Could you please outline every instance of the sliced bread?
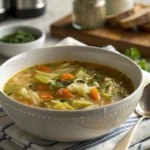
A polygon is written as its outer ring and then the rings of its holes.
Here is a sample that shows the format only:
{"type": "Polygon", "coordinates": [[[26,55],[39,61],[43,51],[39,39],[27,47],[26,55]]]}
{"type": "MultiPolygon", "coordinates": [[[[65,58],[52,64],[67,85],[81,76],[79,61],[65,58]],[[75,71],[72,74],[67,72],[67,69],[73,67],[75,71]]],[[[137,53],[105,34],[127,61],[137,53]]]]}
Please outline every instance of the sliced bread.
{"type": "Polygon", "coordinates": [[[147,8],[143,9],[140,13],[136,13],[136,14],[129,17],[121,20],[120,23],[121,27],[125,29],[132,28],[133,28],[140,25],[150,22],[150,8],[147,8]]]}
{"type": "Polygon", "coordinates": [[[146,31],[150,31],[150,22],[145,24],[144,24],[140,26],[140,28],[146,30],[146,31]]]}
{"type": "Polygon", "coordinates": [[[120,13],[119,14],[109,15],[106,16],[106,21],[110,24],[114,25],[118,23],[120,20],[130,16],[134,14],[134,8],[132,8],[128,10],[120,13]]]}
{"type": "Polygon", "coordinates": [[[144,6],[140,4],[135,4],[133,8],[130,9],[120,13],[119,14],[109,15],[106,16],[106,21],[110,24],[115,25],[119,23],[120,23],[121,20],[129,17],[137,13],[141,12],[144,8],[144,6]]]}

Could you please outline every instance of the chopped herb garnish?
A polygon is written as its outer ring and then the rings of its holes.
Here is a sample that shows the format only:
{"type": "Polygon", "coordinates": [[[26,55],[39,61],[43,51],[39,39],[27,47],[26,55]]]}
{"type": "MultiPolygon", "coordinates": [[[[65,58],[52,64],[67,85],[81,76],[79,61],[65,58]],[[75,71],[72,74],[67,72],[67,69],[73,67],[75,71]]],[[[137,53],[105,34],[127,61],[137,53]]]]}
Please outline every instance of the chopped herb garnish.
{"type": "Polygon", "coordinates": [[[83,80],[77,80],[77,83],[87,83],[83,80]]]}
{"type": "Polygon", "coordinates": [[[64,103],[69,103],[69,99],[62,99],[59,101],[63,103],[66,102],[64,103]]]}
{"type": "Polygon", "coordinates": [[[36,40],[35,35],[34,37],[31,33],[21,30],[19,30],[11,34],[7,35],[0,39],[0,41],[7,43],[25,43],[30,42],[36,40]]]}
{"type": "Polygon", "coordinates": [[[64,81],[61,83],[65,86],[69,86],[68,85],[74,82],[73,81],[72,79],[68,79],[64,81]]]}
{"type": "Polygon", "coordinates": [[[102,92],[104,89],[104,87],[99,87],[101,88],[97,88],[99,92],[102,92]]]}
{"type": "Polygon", "coordinates": [[[65,87],[64,84],[63,84],[60,82],[56,82],[52,84],[52,82],[49,87],[50,87],[50,89],[60,88],[64,88],[65,87]]]}
{"type": "Polygon", "coordinates": [[[101,79],[101,75],[100,74],[96,74],[94,78],[95,80],[99,82],[101,79]]]}
{"type": "Polygon", "coordinates": [[[9,96],[10,96],[13,94],[11,93],[6,94],[9,96]]]}
{"type": "Polygon", "coordinates": [[[36,86],[36,84],[31,84],[27,86],[30,88],[35,88],[36,86]]]}

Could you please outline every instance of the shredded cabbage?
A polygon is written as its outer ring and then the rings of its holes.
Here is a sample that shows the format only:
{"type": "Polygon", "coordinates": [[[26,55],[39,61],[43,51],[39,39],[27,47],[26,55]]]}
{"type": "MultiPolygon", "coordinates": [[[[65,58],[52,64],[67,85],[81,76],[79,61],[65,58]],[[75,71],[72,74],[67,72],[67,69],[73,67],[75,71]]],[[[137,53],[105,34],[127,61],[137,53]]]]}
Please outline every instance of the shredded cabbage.
{"type": "Polygon", "coordinates": [[[21,96],[25,98],[30,98],[30,96],[26,88],[23,88],[21,89],[17,92],[15,93],[19,96],[21,96]]]}
{"type": "Polygon", "coordinates": [[[87,95],[90,91],[91,87],[90,87],[85,83],[73,83],[71,84],[67,87],[69,91],[71,91],[73,93],[78,93],[80,96],[87,97],[87,95]]]}
{"type": "Polygon", "coordinates": [[[39,98],[38,94],[37,93],[30,90],[28,91],[30,96],[31,96],[33,101],[35,105],[39,105],[42,101],[43,103],[43,100],[39,98]]]}

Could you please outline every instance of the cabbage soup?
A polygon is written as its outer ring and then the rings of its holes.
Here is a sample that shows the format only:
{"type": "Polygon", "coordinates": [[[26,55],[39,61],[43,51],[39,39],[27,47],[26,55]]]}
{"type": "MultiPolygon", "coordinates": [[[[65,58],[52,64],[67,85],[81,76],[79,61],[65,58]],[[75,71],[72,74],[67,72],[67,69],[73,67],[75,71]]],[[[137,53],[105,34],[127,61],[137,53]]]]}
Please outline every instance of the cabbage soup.
{"type": "Polygon", "coordinates": [[[63,62],[51,63],[39,65],[34,66],[21,71],[8,80],[4,87],[4,93],[14,100],[15,100],[29,106],[51,109],[60,110],[69,110],[88,109],[95,108],[110,104],[120,100],[126,97],[134,91],[134,87],[132,81],[124,74],[117,70],[103,65],[99,65],[91,63],[74,61],[75,62],[63,62]]]}

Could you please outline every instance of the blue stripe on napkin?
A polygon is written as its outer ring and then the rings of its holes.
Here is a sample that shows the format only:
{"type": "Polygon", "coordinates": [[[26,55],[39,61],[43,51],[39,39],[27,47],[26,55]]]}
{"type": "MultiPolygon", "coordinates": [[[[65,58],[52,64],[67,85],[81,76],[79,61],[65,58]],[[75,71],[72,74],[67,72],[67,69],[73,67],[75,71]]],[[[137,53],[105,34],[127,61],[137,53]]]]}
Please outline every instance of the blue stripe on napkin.
{"type": "Polygon", "coordinates": [[[135,123],[138,119],[140,117],[135,116],[137,117],[132,117],[130,118],[123,124],[118,128],[113,131],[98,138],[83,142],[76,144],[70,147],[65,149],[66,150],[75,150],[86,149],[97,145],[107,141],[111,139],[125,131],[131,128],[135,123]]]}
{"type": "Polygon", "coordinates": [[[12,123],[11,123],[7,125],[2,128],[2,132],[3,132],[8,128],[15,124],[13,121],[12,123]]]}

